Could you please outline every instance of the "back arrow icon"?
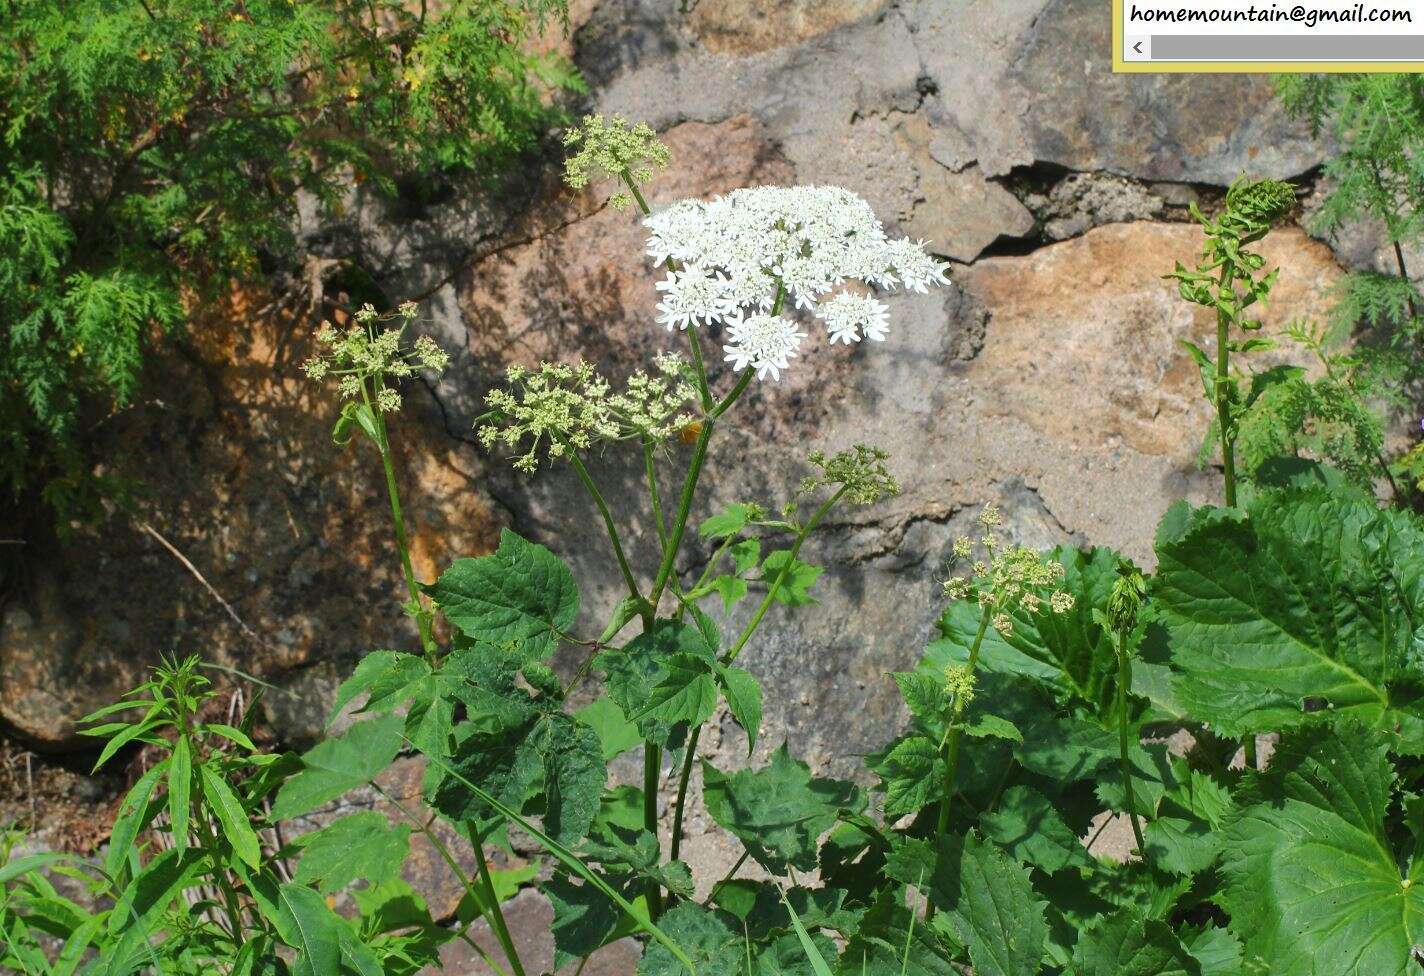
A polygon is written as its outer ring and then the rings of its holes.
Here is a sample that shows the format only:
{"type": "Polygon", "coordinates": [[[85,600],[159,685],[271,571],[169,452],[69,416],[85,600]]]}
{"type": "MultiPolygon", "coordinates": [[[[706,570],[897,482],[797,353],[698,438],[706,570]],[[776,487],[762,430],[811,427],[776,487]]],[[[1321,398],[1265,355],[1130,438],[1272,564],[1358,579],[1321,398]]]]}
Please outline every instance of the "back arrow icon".
{"type": "Polygon", "coordinates": [[[1143,41],[1139,41],[1134,44],[1133,49],[1134,53],[1143,54],[1141,48],[1143,41]]]}

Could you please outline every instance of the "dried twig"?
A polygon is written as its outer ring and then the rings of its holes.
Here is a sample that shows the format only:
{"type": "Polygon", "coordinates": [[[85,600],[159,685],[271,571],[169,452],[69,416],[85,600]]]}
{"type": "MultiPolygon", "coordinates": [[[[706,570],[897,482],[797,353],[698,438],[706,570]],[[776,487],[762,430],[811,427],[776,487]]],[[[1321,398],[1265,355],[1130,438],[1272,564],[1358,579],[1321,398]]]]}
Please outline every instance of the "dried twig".
{"type": "Polygon", "coordinates": [[[234,621],[245,636],[257,646],[265,650],[269,649],[267,643],[238,615],[234,609],[210,583],[189,559],[148,522],[140,522],[139,527],[157,541],[194,576],[209,593],[222,607],[230,618],[234,621]]]}

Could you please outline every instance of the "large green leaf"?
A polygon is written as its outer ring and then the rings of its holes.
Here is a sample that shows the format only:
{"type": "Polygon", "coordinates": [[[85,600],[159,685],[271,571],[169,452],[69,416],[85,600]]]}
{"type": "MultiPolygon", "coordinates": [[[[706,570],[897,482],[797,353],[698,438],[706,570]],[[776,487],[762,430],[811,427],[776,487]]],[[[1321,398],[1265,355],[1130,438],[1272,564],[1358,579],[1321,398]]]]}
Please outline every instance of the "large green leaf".
{"type": "MultiPolygon", "coordinates": [[[[542,887],[553,908],[553,923],[551,928],[555,949],[555,966],[559,968],[585,957],[605,945],[637,930],[631,919],[601,891],[589,884],[579,884],[564,874],[557,874],[542,887]]],[[[608,879],[609,883],[620,889],[625,897],[631,899],[637,896],[625,879],[608,879]]]]}
{"type": "Polygon", "coordinates": [[[544,829],[562,844],[574,844],[585,836],[597,812],[607,773],[600,740],[596,730],[568,715],[556,712],[541,723],[540,738],[535,744],[542,758],[546,807],[544,819],[544,829]]]}
{"type": "Polygon", "coordinates": [[[807,765],[791,757],[784,743],[773,755],[769,765],[759,770],[740,770],[728,777],[706,762],[702,764],[705,802],[710,816],[740,839],[752,857],[774,874],[782,875],[788,866],[809,871],[816,867],[816,841],[835,824],[842,812],[860,813],[866,804],[860,790],[851,783],[823,778],[813,778],[807,765]]]}
{"type": "Polygon", "coordinates": [[[640,722],[650,719],[668,727],[684,721],[695,727],[706,721],[716,708],[718,692],[713,665],[704,658],[688,654],[677,654],[662,663],[667,674],[652,690],[640,709],[628,717],[631,721],[640,722]]]}
{"type": "Polygon", "coordinates": [[[595,659],[595,665],[605,673],[607,694],[638,727],[641,736],[660,745],[666,744],[675,726],[702,712],[707,703],[708,693],[714,708],[716,692],[714,681],[717,648],[700,628],[669,620],[657,620],[652,631],[638,635],[623,648],[601,652],[595,659]],[[699,684],[687,696],[677,697],[690,680],[695,682],[699,677],[687,657],[705,662],[709,688],[699,684]],[[675,669],[682,677],[668,683],[675,669]],[[649,705],[656,700],[662,704],[650,710],[649,705]]]}
{"type": "Polygon", "coordinates": [[[1383,831],[1393,778],[1384,736],[1349,726],[1338,733],[1315,727],[1284,738],[1267,771],[1250,777],[1244,809],[1234,817],[1224,840],[1221,869],[1225,882],[1218,899],[1229,913],[1231,928],[1244,942],[1247,967],[1255,962],[1277,976],[1397,976],[1418,971],[1410,961],[1412,947],[1424,943],[1424,863],[1417,858],[1408,874],[1402,871],[1383,831]]]}
{"type": "Polygon", "coordinates": [[[1404,749],[1424,752],[1424,707],[1417,692],[1419,625],[1424,618],[1419,563],[1424,554],[1424,534],[1411,516],[1378,511],[1367,498],[1314,491],[1305,493],[1264,492],[1253,497],[1246,512],[1224,509],[1171,510],[1159,530],[1153,597],[1170,638],[1177,697],[1189,713],[1228,735],[1286,727],[1306,721],[1311,706],[1327,706],[1333,718],[1349,717],[1371,727],[1398,731],[1404,749]]]}
{"type": "Polygon", "coordinates": [[[544,821],[546,831],[561,843],[574,844],[585,835],[597,812],[607,772],[598,731],[571,716],[557,711],[540,714],[520,724],[502,725],[491,715],[489,721],[465,723],[456,730],[456,744],[450,759],[455,774],[437,776],[431,804],[450,820],[480,825],[498,818],[497,811],[466,786],[465,780],[481,784],[480,788],[514,810],[522,811],[542,786],[545,799],[544,821]]]}
{"type": "Polygon", "coordinates": [[[883,749],[866,757],[866,766],[882,780],[875,788],[885,794],[884,813],[888,818],[916,812],[943,797],[945,777],[945,768],[937,744],[924,735],[916,733],[904,736],[891,742],[883,749]]]}
{"type": "Polygon", "coordinates": [[[303,769],[284,784],[278,793],[271,812],[272,819],[279,820],[305,814],[355,788],[368,782],[394,759],[401,745],[404,719],[397,715],[387,715],[356,724],[340,737],[323,741],[302,756],[303,769]]]}
{"type": "Polygon", "coordinates": [[[1032,864],[1050,875],[1069,865],[1088,866],[1089,859],[1079,838],[1046,797],[1030,786],[1020,785],[1006,790],[995,809],[982,815],[980,825],[986,837],[1002,847],[1014,858],[1032,864]]]}
{"type": "Polygon", "coordinates": [[[838,976],[958,976],[959,970],[950,962],[951,950],[941,940],[933,927],[923,923],[904,903],[903,889],[890,885],[879,892],[841,955],[837,969],[838,976]]]}
{"type": "MultiPolygon", "coordinates": [[[[730,917],[722,912],[708,909],[694,902],[682,901],[659,920],[660,926],[670,939],[680,945],[696,967],[696,976],[734,976],[743,970],[745,956],[740,932],[733,931],[730,917]]],[[[645,950],[636,970],[637,976],[690,976],[686,967],[661,944],[652,943],[645,950]]]]}
{"type": "Polygon", "coordinates": [[[410,828],[405,825],[392,825],[381,813],[364,811],[341,818],[321,829],[299,837],[292,844],[303,852],[294,875],[295,883],[315,886],[324,893],[336,893],[358,879],[378,884],[397,878],[409,851],[410,828]]]}
{"type": "MultiPolygon", "coordinates": [[[[1086,551],[1060,546],[1047,555],[1065,567],[1061,588],[1075,597],[1074,607],[1064,613],[1054,613],[1045,605],[1032,613],[1020,607],[1014,611],[1012,632],[1006,637],[991,627],[985,632],[978,665],[985,670],[1025,676],[1049,689],[1059,700],[1084,702],[1102,715],[1111,699],[1117,660],[1108,635],[1093,618],[1092,611],[1104,607],[1116,580],[1121,557],[1111,549],[1097,548],[1086,551]]],[[[940,673],[946,664],[966,662],[980,623],[982,610],[976,603],[961,601],[950,606],[939,622],[942,637],[930,644],[926,652],[926,664],[940,673]]]]}
{"type": "Polygon", "coordinates": [[[281,884],[278,897],[279,913],[276,922],[283,941],[298,952],[292,967],[293,976],[336,976],[341,970],[343,924],[327,905],[323,896],[314,889],[298,884],[281,884]]]}
{"type": "Polygon", "coordinates": [[[1037,976],[1048,935],[1043,901],[1037,899],[1027,871],[995,846],[971,832],[964,836],[944,835],[936,843],[914,838],[902,839],[886,862],[886,875],[919,888],[933,904],[947,914],[959,939],[968,947],[976,973],[986,976],[1037,976]]]}
{"type": "Polygon", "coordinates": [[[1075,948],[1075,976],[1203,976],[1199,961],[1189,953],[1169,927],[1164,922],[1144,919],[1130,911],[1120,911],[1086,930],[1075,948]]]}
{"type": "Polygon", "coordinates": [[[532,656],[541,656],[553,650],[559,632],[567,632],[577,617],[580,601],[577,585],[568,567],[547,548],[528,541],[505,528],[496,552],[485,557],[457,559],[426,591],[460,633],[476,641],[497,644],[520,643],[532,656]]]}

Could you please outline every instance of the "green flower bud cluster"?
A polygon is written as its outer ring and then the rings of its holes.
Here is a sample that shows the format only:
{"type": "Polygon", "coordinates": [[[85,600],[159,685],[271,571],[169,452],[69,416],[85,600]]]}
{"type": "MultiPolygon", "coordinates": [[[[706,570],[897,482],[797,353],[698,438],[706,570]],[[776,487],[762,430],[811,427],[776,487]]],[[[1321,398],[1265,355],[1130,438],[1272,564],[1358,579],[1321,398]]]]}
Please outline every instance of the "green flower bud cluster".
{"type": "Polygon", "coordinates": [[[973,701],[976,683],[975,675],[967,665],[959,664],[946,665],[944,672],[944,692],[950,703],[951,711],[956,717],[963,713],[964,709],[973,701]]]}
{"type": "Polygon", "coordinates": [[[691,408],[698,401],[688,364],[674,353],[656,357],[654,375],[641,370],[634,372],[621,392],[613,393],[610,383],[582,360],[571,365],[542,363],[535,370],[513,365],[506,372],[507,387],[491,390],[484,399],[491,410],[477,420],[478,438],[487,450],[498,443],[524,451],[512,463],[517,470],[531,474],[539,467],[541,451],[552,462],[573,451],[585,451],[598,442],[639,438],[661,443],[671,439],[699,420],[691,408]]]}
{"type": "MultiPolygon", "coordinates": [[[[647,182],[671,160],[670,152],[646,123],[630,125],[626,119],[616,116],[606,121],[603,115],[586,115],[579,125],[566,133],[562,141],[567,148],[579,147],[577,152],[566,160],[564,182],[573,189],[581,189],[590,183],[610,179],[626,178],[637,183],[647,182]]],[[[632,200],[625,194],[618,193],[610,200],[617,209],[624,209],[632,200]]]]}
{"type": "Polygon", "coordinates": [[[1107,603],[1107,617],[1114,631],[1123,634],[1130,633],[1137,625],[1141,609],[1146,598],[1147,587],[1144,576],[1130,564],[1126,563],[1120,567],[1107,603]]]}
{"type": "Polygon", "coordinates": [[[340,330],[328,322],[323,322],[315,337],[321,350],[303,364],[302,369],[311,380],[320,382],[332,376],[339,377],[339,392],[343,399],[357,400],[366,389],[376,408],[385,413],[399,410],[402,401],[399,392],[384,383],[388,379],[404,379],[423,369],[439,373],[449,366],[449,355],[428,336],[419,336],[409,346],[401,344],[404,330],[417,313],[416,303],[407,302],[391,313],[380,315],[369,303],[358,310],[350,327],[340,330]],[[380,327],[387,322],[396,322],[392,327],[380,327]]]}
{"type": "Polygon", "coordinates": [[[844,497],[856,505],[868,505],[886,497],[897,495],[901,490],[900,485],[889,473],[884,462],[889,455],[884,450],[864,445],[857,445],[828,457],[824,452],[816,451],[807,456],[809,463],[821,470],[820,476],[803,479],[797,493],[805,496],[822,488],[844,489],[844,497]]]}
{"type": "Polygon", "coordinates": [[[513,461],[515,469],[529,474],[538,469],[541,449],[549,460],[556,460],[571,450],[585,450],[597,440],[618,437],[619,429],[608,402],[609,384],[588,364],[581,361],[571,365],[544,363],[532,370],[515,364],[506,370],[507,389],[495,388],[485,396],[491,411],[479,419],[478,437],[487,450],[497,442],[518,450],[527,439],[528,449],[513,461]]]}
{"type": "Polygon", "coordinates": [[[1047,608],[1050,613],[1067,613],[1075,605],[1073,596],[1059,588],[1065,574],[1063,565],[1026,546],[1005,546],[997,533],[1004,523],[998,509],[991,504],[980,515],[979,521],[983,534],[976,545],[983,552],[975,559],[976,542],[967,536],[957,539],[953,548],[954,562],[971,561],[969,574],[953,577],[944,584],[945,596],[954,600],[972,600],[992,613],[991,624],[1002,636],[1011,635],[1013,628],[1012,615],[1020,609],[1032,614],[1047,608]]]}
{"type": "Polygon", "coordinates": [[[655,358],[656,375],[651,376],[641,370],[635,372],[628,380],[624,391],[608,398],[608,406],[615,413],[628,434],[639,436],[660,443],[671,439],[699,420],[690,408],[698,400],[689,364],[676,354],[662,354],[655,358]]]}

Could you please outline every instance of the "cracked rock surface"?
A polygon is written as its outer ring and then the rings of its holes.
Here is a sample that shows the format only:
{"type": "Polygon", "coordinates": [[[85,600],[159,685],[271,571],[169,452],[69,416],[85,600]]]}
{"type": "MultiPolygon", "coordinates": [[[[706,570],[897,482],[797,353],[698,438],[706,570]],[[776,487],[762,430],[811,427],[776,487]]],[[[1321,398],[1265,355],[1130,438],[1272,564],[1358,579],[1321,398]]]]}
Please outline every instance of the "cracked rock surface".
{"type": "MultiPolygon", "coordinates": [[[[1207,419],[1193,365],[1177,343],[1211,328],[1160,276],[1195,255],[1201,237],[1181,212],[1194,199],[1208,207],[1235,176],[1309,177],[1323,149],[1283,116],[1261,76],[1110,75],[1108,6],[1099,0],[800,0],[772,5],[742,0],[582,0],[569,38],[550,42],[572,56],[591,84],[587,108],[650,121],[673,147],[674,165],[649,188],[654,206],[754,183],[837,183],[864,195],[894,232],[928,238],[954,265],[955,285],[927,296],[892,295],[890,340],[849,350],[813,335],[781,383],[755,383],[716,438],[698,520],[726,501],[785,502],[805,470],[796,458],[865,441],[886,447],[905,493],[872,509],[844,509],[805,552],[826,567],[813,608],[773,614],[741,661],[770,688],[759,758],[784,740],[819,772],[848,775],[905,720],[885,673],[911,665],[933,628],[944,556],[986,502],[1000,504],[1014,538],[1033,546],[1104,544],[1149,564],[1152,527],[1173,498],[1212,499],[1218,480],[1194,464],[1207,419]]],[[[0,617],[0,720],[26,742],[54,751],[77,748],[74,719],[132,686],[163,652],[193,653],[264,676],[290,693],[268,695],[267,718],[279,739],[300,746],[317,736],[334,688],[363,650],[415,644],[403,616],[378,470],[368,450],[335,448],[328,434],[336,409],[298,374],[313,325],[302,309],[266,307],[272,296],[236,293],[152,365],[148,399],[108,427],[114,472],[143,482],[132,513],[33,563],[27,587],[0,617]],[[182,566],[154,531],[192,563],[182,566]]],[[[592,508],[565,467],[524,479],[474,448],[469,425],[505,365],[586,358],[622,375],[681,342],[653,322],[654,287],[637,218],[561,188],[553,159],[524,173],[501,198],[460,196],[410,209],[357,194],[340,226],[305,221],[300,234],[313,253],[366,268],[391,302],[420,295],[424,327],[456,357],[436,388],[411,387],[395,435],[420,576],[429,580],[454,557],[488,552],[503,524],[550,545],[571,563],[584,591],[585,630],[618,599],[618,582],[592,508]]],[[[1266,327],[1320,312],[1340,266],[1328,246],[1291,228],[1270,237],[1265,254],[1282,268],[1266,327]]],[[[652,546],[638,460],[611,451],[589,465],[622,518],[634,525],[630,556],[648,566],[652,546]]],[[[746,740],[731,722],[715,723],[706,743],[714,763],[743,762],[746,740]]],[[[714,877],[732,858],[699,837],[710,823],[694,800],[690,848],[714,877]]],[[[1368,264],[1367,240],[1346,259],[1368,264]]]]}

